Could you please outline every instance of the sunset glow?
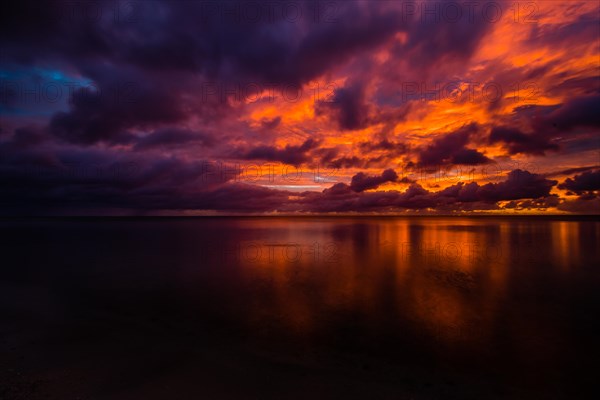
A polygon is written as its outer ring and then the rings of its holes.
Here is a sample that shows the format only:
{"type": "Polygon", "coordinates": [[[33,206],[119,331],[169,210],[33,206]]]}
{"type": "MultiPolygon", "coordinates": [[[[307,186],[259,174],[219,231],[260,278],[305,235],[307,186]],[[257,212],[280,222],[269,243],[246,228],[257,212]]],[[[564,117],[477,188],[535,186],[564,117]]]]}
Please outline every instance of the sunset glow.
{"type": "Polygon", "coordinates": [[[488,2],[468,5],[451,2],[362,1],[321,3],[304,1],[284,8],[249,3],[171,2],[148,1],[94,8],[65,2],[17,5],[2,24],[0,168],[6,211],[29,214],[158,215],[344,213],[598,213],[600,182],[600,51],[597,1],[488,2]]]}

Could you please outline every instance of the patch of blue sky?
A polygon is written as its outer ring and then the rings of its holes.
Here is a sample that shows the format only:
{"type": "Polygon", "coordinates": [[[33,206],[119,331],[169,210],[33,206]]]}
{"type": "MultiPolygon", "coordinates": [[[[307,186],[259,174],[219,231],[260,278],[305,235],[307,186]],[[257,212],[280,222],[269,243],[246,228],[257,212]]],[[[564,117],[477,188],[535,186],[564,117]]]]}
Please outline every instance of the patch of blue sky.
{"type": "Polygon", "coordinates": [[[93,80],[79,75],[67,73],[58,69],[35,66],[30,68],[16,67],[6,67],[0,70],[0,111],[4,117],[17,116],[50,116],[57,112],[69,110],[70,93],[79,88],[93,86],[93,80]]]}

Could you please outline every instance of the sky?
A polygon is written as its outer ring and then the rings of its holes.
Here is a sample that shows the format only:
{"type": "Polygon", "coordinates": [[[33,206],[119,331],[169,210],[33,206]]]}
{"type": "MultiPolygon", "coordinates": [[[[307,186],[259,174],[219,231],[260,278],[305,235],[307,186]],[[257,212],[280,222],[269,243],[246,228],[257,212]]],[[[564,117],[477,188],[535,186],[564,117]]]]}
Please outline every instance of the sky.
{"type": "Polygon", "coordinates": [[[281,1],[18,1],[3,4],[0,19],[0,213],[4,215],[70,215],[371,214],[600,214],[600,3],[596,1],[281,1]]]}

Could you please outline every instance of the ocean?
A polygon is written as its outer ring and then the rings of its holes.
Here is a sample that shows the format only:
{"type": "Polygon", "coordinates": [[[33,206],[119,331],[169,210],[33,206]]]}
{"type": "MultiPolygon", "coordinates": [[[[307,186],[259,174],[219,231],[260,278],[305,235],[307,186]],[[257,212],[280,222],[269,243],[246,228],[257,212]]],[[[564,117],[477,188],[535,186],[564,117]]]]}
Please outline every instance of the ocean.
{"type": "Polygon", "coordinates": [[[597,372],[600,302],[600,219],[596,217],[296,217],[114,218],[0,219],[0,398],[46,399],[197,399],[246,398],[277,399],[313,398],[434,399],[566,399],[581,398],[595,383],[597,372]]]}

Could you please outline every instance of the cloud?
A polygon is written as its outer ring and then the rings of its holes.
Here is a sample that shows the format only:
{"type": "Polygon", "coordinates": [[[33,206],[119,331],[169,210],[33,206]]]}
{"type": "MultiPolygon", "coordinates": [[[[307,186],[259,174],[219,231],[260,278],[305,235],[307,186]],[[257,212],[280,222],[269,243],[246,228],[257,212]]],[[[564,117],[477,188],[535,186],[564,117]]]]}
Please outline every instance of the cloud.
{"type": "Polygon", "coordinates": [[[426,77],[430,72],[439,69],[444,69],[450,66],[464,64],[472,56],[479,45],[495,25],[492,21],[479,12],[471,13],[465,7],[460,10],[462,17],[450,23],[451,18],[446,18],[440,9],[444,7],[444,2],[413,3],[418,8],[410,20],[409,34],[406,41],[397,42],[394,50],[395,56],[392,62],[397,64],[398,60],[405,59],[412,68],[426,77]]]}
{"type": "Polygon", "coordinates": [[[121,144],[133,142],[134,136],[128,131],[133,128],[142,129],[168,123],[176,123],[184,120],[186,116],[180,104],[175,98],[175,93],[167,88],[156,85],[144,87],[138,85],[131,81],[124,80],[118,83],[100,81],[98,86],[101,91],[95,92],[87,88],[76,90],[71,98],[71,109],[67,112],[58,112],[52,118],[49,124],[49,131],[59,138],[69,142],[84,145],[90,145],[100,142],[108,144],[121,144]]]}
{"type": "Polygon", "coordinates": [[[535,123],[535,128],[538,132],[545,130],[553,130],[563,132],[568,132],[578,127],[600,128],[600,114],[597,112],[600,107],[600,93],[595,95],[585,96],[574,98],[567,101],[558,108],[549,114],[537,119],[535,123]]]}
{"type": "MultiPolygon", "coordinates": [[[[466,210],[482,210],[499,209],[497,202],[501,201],[533,199],[528,203],[524,202],[514,203],[530,207],[546,208],[555,206],[555,197],[550,194],[550,190],[558,182],[546,179],[540,175],[521,170],[514,170],[509,173],[505,181],[497,183],[489,183],[482,186],[475,182],[466,183],[460,182],[445,189],[435,192],[426,190],[417,183],[413,183],[403,192],[395,190],[385,191],[358,191],[343,183],[338,183],[320,193],[306,192],[300,201],[301,209],[305,211],[322,212],[396,212],[406,210],[414,210],[435,209],[448,212],[466,210]]],[[[363,174],[355,181],[359,183],[368,183],[374,185],[383,180],[383,174],[379,177],[369,177],[363,174]]],[[[388,178],[392,178],[392,173],[388,171],[388,178]]]]}
{"type": "Polygon", "coordinates": [[[558,185],[558,188],[563,189],[580,194],[587,191],[600,191],[600,169],[595,171],[590,171],[577,175],[572,178],[568,178],[562,183],[558,185]]]}
{"type": "Polygon", "coordinates": [[[464,126],[453,132],[446,134],[440,138],[434,139],[431,144],[420,148],[418,152],[418,162],[419,166],[432,166],[448,164],[455,164],[476,165],[491,162],[491,160],[477,150],[464,147],[469,143],[469,139],[479,130],[478,125],[473,123],[464,126]]]}
{"type": "Polygon", "coordinates": [[[214,138],[205,134],[184,129],[170,128],[165,128],[151,133],[141,138],[136,139],[134,149],[139,151],[154,148],[164,149],[172,147],[180,147],[189,145],[191,143],[198,142],[203,145],[210,146],[214,145],[214,138]]]}
{"type": "Polygon", "coordinates": [[[355,84],[351,86],[339,88],[334,91],[333,99],[329,101],[318,102],[316,105],[316,111],[318,115],[330,113],[337,122],[339,129],[344,130],[356,130],[365,128],[369,123],[369,107],[366,101],[365,94],[365,88],[360,84],[355,84]]]}
{"type": "Polygon", "coordinates": [[[593,214],[597,215],[600,214],[600,197],[592,195],[590,196],[581,196],[576,199],[572,200],[567,200],[562,203],[558,206],[558,209],[564,211],[581,214],[593,214]]]}
{"type": "Polygon", "coordinates": [[[261,120],[261,125],[264,129],[268,129],[271,130],[277,128],[280,124],[282,120],[281,116],[278,116],[271,119],[265,118],[261,120]]]}
{"type": "Polygon", "coordinates": [[[592,166],[588,166],[571,168],[563,170],[556,171],[546,174],[546,176],[550,177],[564,175],[569,175],[575,173],[584,172],[593,170],[598,169],[600,169],[600,165],[596,165],[592,166]]]}
{"type": "Polygon", "coordinates": [[[557,181],[547,179],[541,175],[518,169],[510,172],[506,181],[495,184],[491,183],[482,186],[478,189],[478,193],[481,199],[489,201],[511,200],[527,198],[536,198],[548,196],[552,187],[556,185],[557,181]]]}
{"type": "Polygon", "coordinates": [[[278,148],[274,146],[264,145],[255,147],[245,151],[243,151],[239,154],[239,158],[247,160],[279,161],[291,165],[299,165],[309,160],[308,153],[319,145],[315,139],[308,139],[300,145],[287,145],[283,148],[278,148]]]}
{"type": "Polygon", "coordinates": [[[393,182],[397,181],[398,177],[397,173],[392,169],[387,169],[379,176],[369,176],[361,172],[353,176],[351,182],[350,188],[356,192],[362,192],[371,189],[375,189],[381,185],[387,182],[393,182]]]}
{"type": "Polygon", "coordinates": [[[503,126],[493,127],[490,132],[489,141],[491,144],[500,143],[504,144],[510,154],[518,154],[522,153],[527,154],[544,155],[547,150],[558,150],[559,148],[557,144],[549,142],[547,137],[542,136],[536,133],[526,134],[515,128],[511,128],[503,126]]]}
{"type": "Polygon", "coordinates": [[[561,201],[560,197],[556,195],[551,195],[546,197],[542,197],[537,199],[523,200],[519,201],[515,200],[509,202],[502,208],[509,209],[517,209],[521,210],[525,209],[530,210],[545,210],[551,207],[556,207],[560,205],[561,201]]]}

